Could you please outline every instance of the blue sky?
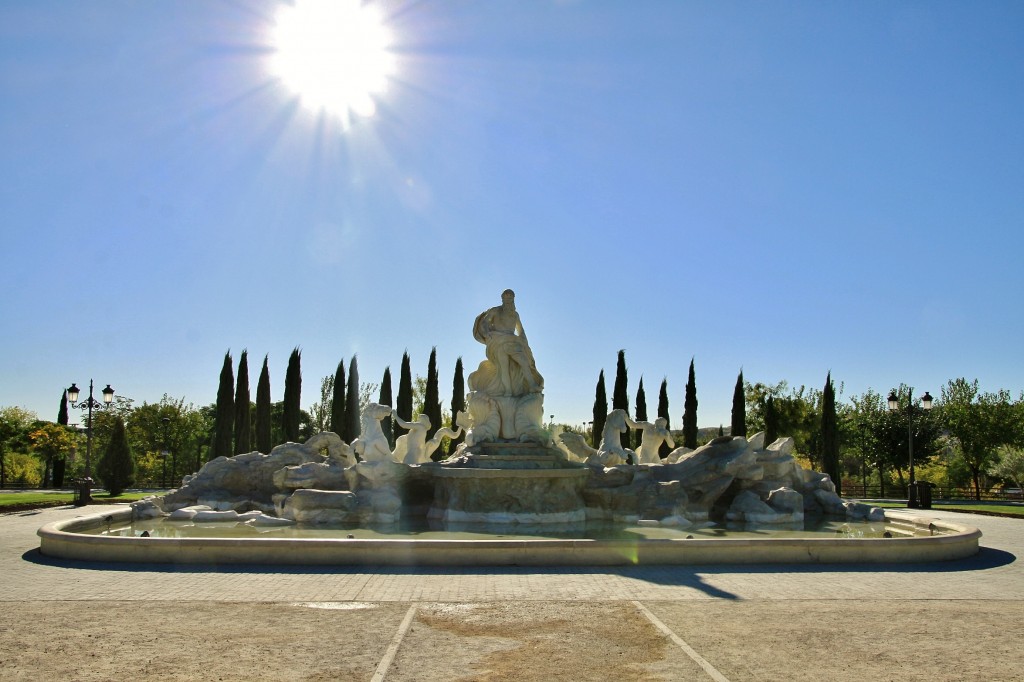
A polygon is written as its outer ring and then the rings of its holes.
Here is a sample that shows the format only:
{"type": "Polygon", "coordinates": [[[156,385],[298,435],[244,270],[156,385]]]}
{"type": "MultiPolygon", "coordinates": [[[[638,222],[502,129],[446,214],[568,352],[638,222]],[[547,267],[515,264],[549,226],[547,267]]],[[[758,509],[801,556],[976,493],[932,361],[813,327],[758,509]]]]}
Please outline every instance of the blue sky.
{"type": "Polygon", "coordinates": [[[0,320],[0,405],[21,405],[54,420],[62,388],[92,379],[142,403],[168,393],[199,405],[213,402],[224,351],[248,349],[253,384],[264,354],[269,354],[273,399],[281,399],[288,353],[303,348],[304,407],[316,400],[319,379],[356,353],[362,380],[375,381],[408,350],[416,373],[425,374],[430,347],[437,346],[443,397],[447,398],[456,356],[472,371],[484,354],[471,332],[474,317],[512,287],[546,387],[546,412],[570,424],[589,419],[598,371],[614,376],[616,352],[626,348],[631,396],[642,374],[653,411],[660,381],[667,376],[673,425],[679,427],[688,363],[695,357],[701,426],[728,423],[732,389],[741,365],[748,380],[821,386],[829,370],[847,396],[904,382],[933,393],[954,377],[978,378],[985,390],[1024,388],[1021,255],[1024,247],[1024,5],[1016,2],[389,2],[380,5],[394,39],[396,69],[371,118],[354,118],[346,129],[335,114],[312,111],[269,68],[272,29],[282,2],[31,1],[0,4],[0,320]]]}

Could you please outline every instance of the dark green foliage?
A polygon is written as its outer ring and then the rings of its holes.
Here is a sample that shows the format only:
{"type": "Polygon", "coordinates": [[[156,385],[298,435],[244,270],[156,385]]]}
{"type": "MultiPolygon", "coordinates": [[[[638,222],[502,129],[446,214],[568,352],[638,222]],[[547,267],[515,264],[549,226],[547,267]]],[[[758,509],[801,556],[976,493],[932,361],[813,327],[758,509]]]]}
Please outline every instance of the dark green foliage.
{"type": "MultiPolygon", "coordinates": [[[[465,397],[465,385],[463,365],[461,355],[456,362],[453,380],[453,388],[451,404],[452,422],[452,428],[456,428],[456,420],[459,412],[465,412],[466,408],[465,397]]],[[[448,450],[451,454],[465,439],[465,434],[463,431],[457,438],[450,441],[448,450]]]]}
{"type": "Polygon", "coordinates": [[[256,448],[260,453],[268,454],[272,448],[272,427],[270,386],[268,362],[268,356],[265,356],[257,387],[255,423],[256,448]]]}
{"type": "MultiPolygon", "coordinates": [[[[405,352],[402,359],[400,374],[400,379],[396,405],[396,415],[406,422],[412,421],[413,403],[413,393],[411,367],[409,355],[405,352]]],[[[409,432],[396,424],[394,428],[396,438],[409,432]]]]}
{"type": "Polygon", "coordinates": [[[65,390],[62,395],[59,407],[57,420],[57,424],[64,426],[67,426],[69,423],[68,406],[67,391],[65,390]]]}
{"type": "Polygon", "coordinates": [[[250,396],[247,361],[247,350],[243,350],[240,357],[235,393],[234,438],[234,450],[235,454],[247,453],[252,451],[252,442],[250,396]]]}
{"type": "Polygon", "coordinates": [[[769,445],[775,442],[779,436],[779,421],[777,412],[775,406],[774,396],[769,395],[765,403],[764,417],[765,445],[769,445]]]}
{"type": "Polygon", "coordinates": [[[332,397],[330,423],[329,430],[339,435],[343,433],[345,424],[346,404],[346,393],[345,362],[343,358],[337,365],[334,381],[332,397]]]}
{"type": "MultiPolygon", "coordinates": [[[[669,402],[668,397],[667,378],[663,378],[659,393],[659,399],[657,411],[657,416],[665,419],[666,428],[670,428],[669,402]]],[[[659,449],[659,456],[663,459],[671,452],[671,448],[667,443],[663,442],[659,449]]]]}
{"type": "Polygon", "coordinates": [[[746,416],[746,403],[744,389],[743,373],[741,368],[738,376],[734,391],[731,418],[731,434],[733,437],[740,436],[747,437],[746,416]]]}
{"type": "Polygon", "coordinates": [[[721,437],[725,435],[724,432],[724,428],[720,423],[720,426],[718,432],[718,436],[721,437]]]}
{"type": "Polygon", "coordinates": [[[348,382],[346,390],[345,425],[344,434],[339,434],[346,443],[351,443],[361,434],[360,422],[359,383],[357,359],[354,355],[349,362],[348,382]]]}
{"type": "Polygon", "coordinates": [[[835,390],[829,371],[822,397],[821,434],[821,447],[823,467],[824,471],[832,480],[836,488],[836,493],[841,496],[841,474],[839,468],[838,428],[835,401],[835,390]]]}
{"type": "MultiPolygon", "coordinates": [[[[390,371],[390,367],[386,367],[384,371],[379,392],[378,403],[389,406],[393,406],[392,389],[392,380],[390,371]]],[[[390,418],[381,419],[381,425],[382,431],[387,439],[390,447],[393,451],[395,444],[395,440],[393,430],[393,420],[390,418]]]]}
{"type": "Polygon", "coordinates": [[[212,457],[231,456],[232,452],[234,429],[234,381],[231,355],[229,350],[225,355],[224,362],[222,367],[217,395],[214,439],[212,457]]]}
{"type": "Polygon", "coordinates": [[[696,449],[697,445],[698,428],[697,423],[697,412],[698,402],[696,393],[694,361],[695,360],[691,359],[685,391],[683,423],[683,446],[692,449],[696,449]]]}
{"type": "Polygon", "coordinates": [[[620,350],[618,353],[615,382],[613,390],[612,409],[622,409],[629,413],[629,408],[627,370],[625,359],[624,350],[620,350]]]}
{"type": "MultiPolygon", "coordinates": [[[[647,421],[648,418],[647,413],[646,396],[643,384],[643,378],[641,377],[639,383],[635,401],[635,417],[636,421],[647,421]]],[[[638,447],[641,441],[641,434],[631,430],[630,434],[633,447],[638,447]]]]}
{"type": "Polygon", "coordinates": [[[600,445],[608,412],[608,407],[603,369],[601,370],[596,387],[595,398],[593,409],[592,445],[596,448],[600,445]]]}
{"type": "MultiPolygon", "coordinates": [[[[439,377],[436,362],[436,347],[431,350],[428,362],[427,379],[424,400],[424,413],[429,417],[431,425],[427,432],[428,440],[433,437],[441,425],[442,415],[439,394],[439,377]]],[[[441,459],[444,453],[439,449],[431,456],[436,460],[441,459]]]]}
{"type": "Polygon", "coordinates": [[[301,350],[296,346],[290,355],[286,372],[283,405],[283,425],[284,439],[289,442],[300,442],[301,404],[301,350]]]}
{"type": "MultiPolygon", "coordinates": [[[[66,461],[63,456],[55,458],[53,466],[53,487],[58,488],[63,487],[64,478],[66,470],[66,461]]],[[[57,424],[67,427],[69,422],[67,394],[66,389],[62,395],[57,418],[57,424]]]]}
{"type": "Polygon", "coordinates": [[[96,473],[111,496],[118,496],[127,488],[135,483],[136,466],[128,443],[124,421],[120,416],[115,416],[109,442],[96,467],[96,473]]]}

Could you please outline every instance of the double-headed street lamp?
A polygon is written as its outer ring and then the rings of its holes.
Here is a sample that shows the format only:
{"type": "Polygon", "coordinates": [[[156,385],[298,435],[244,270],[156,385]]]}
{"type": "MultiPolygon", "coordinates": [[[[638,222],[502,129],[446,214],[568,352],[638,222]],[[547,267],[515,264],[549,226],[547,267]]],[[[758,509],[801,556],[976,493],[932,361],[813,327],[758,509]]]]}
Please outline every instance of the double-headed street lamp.
{"type": "Polygon", "coordinates": [[[76,504],[84,505],[91,501],[91,486],[93,482],[91,475],[91,450],[93,426],[93,407],[98,409],[106,405],[110,405],[113,401],[115,391],[109,384],[102,390],[103,398],[102,404],[94,399],[93,395],[94,383],[90,378],[88,398],[78,405],[80,390],[74,382],[67,390],[67,396],[73,408],[89,410],[86,424],[87,436],[87,448],[85,466],[85,475],[80,485],[80,495],[76,504]]]}
{"type": "MultiPolygon", "coordinates": [[[[918,485],[915,479],[913,452],[913,419],[916,407],[912,395],[913,389],[909,388],[908,393],[907,413],[908,421],[909,480],[908,493],[908,508],[919,508],[918,485]]],[[[890,411],[896,411],[900,409],[900,401],[897,393],[894,389],[888,397],[888,407],[890,411]]],[[[920,398],[921,408],[926,411],[931,410],[933,403],[933,397],[927,392],[920,398]]]]}

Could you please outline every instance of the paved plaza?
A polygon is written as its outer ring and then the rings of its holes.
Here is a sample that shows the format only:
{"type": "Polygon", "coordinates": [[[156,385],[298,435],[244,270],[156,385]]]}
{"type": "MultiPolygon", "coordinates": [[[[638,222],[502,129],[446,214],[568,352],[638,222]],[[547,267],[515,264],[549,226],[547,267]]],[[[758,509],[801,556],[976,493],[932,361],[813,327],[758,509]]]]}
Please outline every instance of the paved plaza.
{"type": "MultiPolygon", "coordinates": [[[[1016,559],[1024,549],[1024,520],[929,510],[916,513],[980,527],[984,534],[978,556],[955,562],[900,565],[655,566],[582,568],[239,567],[103,564],[50,559],[40,555],[35,531],[44,524],[81,515],[82,509],[63,508],[0,515],[0,679],[162,679],[511,680],[515,679],[770,680],[933,680],[1022,679],[1019,649],[1024,630],[1024,566],[1016,559]]],[[[90,506],[89,513],[119,508],[90,506]]]]}

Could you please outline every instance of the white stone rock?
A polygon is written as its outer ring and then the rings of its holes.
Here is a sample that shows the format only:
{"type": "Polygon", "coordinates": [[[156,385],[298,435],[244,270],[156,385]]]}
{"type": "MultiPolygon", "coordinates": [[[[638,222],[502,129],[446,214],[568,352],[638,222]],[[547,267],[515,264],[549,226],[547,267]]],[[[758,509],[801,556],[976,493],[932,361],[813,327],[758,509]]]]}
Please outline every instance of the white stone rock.
{"type": "Polygon", "coordinates": [[[764,449],[765,432],[761,431],[755,434],[748,439],[748,446],[754,450],[760,450],[764,449]]]}
{"type": "Polygon", "coordinates": [[[236,522],[240,519],[238,513],[233,510],[228,511],[198,511],[192,516],[192,521],[197,523],[210,522],[236,522]]]}
{"type": "Polygon", "coordinates": [[[789,437],[779,438],[775,441],[767,446],[765,449],[787,455],[792,455],[795,450],[795,442],[793,438],[789,437]]]}
{"type": "Polygon", "coordinates": [[[769,493],[767,503],[771,507],[777,512],[782,513],[792,513],[799,512],[802,517],[803,513],[803,495],[795,490],[786,487],[773,490],[769,493]]]}
{"type": "Polygon", "coordinates": [[[689,519],[681,515],[671,515],[663,518],[660,523],[663,526],[681,528],[687,528],[693,525],[689,519]]]}

